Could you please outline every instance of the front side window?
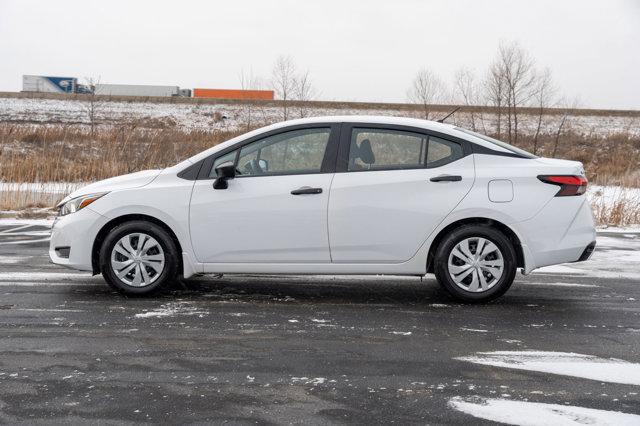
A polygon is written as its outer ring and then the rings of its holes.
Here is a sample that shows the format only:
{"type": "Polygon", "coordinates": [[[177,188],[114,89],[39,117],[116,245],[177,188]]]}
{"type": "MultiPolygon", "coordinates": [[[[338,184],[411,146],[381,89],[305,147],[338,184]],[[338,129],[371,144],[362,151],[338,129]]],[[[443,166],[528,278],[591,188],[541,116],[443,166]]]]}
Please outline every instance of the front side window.
{"type": "Polygon", "coordinates": [[[295,130],[271,136],[251,143],[241,148],[236,165],[238,175],[245,176],[250,176],[270,174],[283,174],[316,173],[321,171],[324,156],[331,132],[331,128],[315,128],[295,130]]]}
{"type": "Polygon", "coordinates": [[[424,167],[426,154],[427,136],[421,134],[403,131],[383,129],[355,128],[352,131],[349,155],[348,171],[393,169],[398,168],[415,168],[424,167]]]}
{"type": "Polygon", "coordinates": [[[237,154],[237,150],[231,152],[219,157],[215,159],[209,177],[216,177],[216,173],[215,169],[220,165],[227,162],[235,162],[235,159],[237,154]]]}

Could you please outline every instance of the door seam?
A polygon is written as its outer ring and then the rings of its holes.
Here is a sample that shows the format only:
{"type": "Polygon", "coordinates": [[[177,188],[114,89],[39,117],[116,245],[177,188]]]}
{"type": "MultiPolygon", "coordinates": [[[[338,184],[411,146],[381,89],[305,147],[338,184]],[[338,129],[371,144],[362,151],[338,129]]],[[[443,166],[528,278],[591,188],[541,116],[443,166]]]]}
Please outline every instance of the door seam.
{"type": "Polygon", "coordinates": [[[330,200],[331,196],[332,188],[333,181],[335,177],[335,173],[333,173],[331,179],[327,196],[326,220],[326,224],[327,226],[326,228],[328,248],[329,250],[330,263],[333,263],[333,260],[331,250],[330,232],[329,219],[330,200]]]}

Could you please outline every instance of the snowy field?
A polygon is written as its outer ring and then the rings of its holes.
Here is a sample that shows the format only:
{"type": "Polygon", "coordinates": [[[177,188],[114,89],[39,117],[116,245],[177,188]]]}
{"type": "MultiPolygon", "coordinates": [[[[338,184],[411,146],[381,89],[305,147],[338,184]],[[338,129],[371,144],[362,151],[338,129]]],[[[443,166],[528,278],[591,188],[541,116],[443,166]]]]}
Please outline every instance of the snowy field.
{"type": "MultiPolygon", "coordinates": [[[[96,104],[95,115],[95,122],[105,125],[135,124],[139,127],[176,127],[186,130],[232,130],[244,127],[250,118],[251,123],[265,125],[282,120],[282,109],[277,106],[253,106],[249,108],[246,104],[205,104],[101,101],[96,104]]],[[[43,124],[88,125],[89,121],[86,102],[75,100],[29,99],[23,98],[0,98],[0,122],[23,124],[43,124]]],[[[640,116],[608,115],[584,115],[572,116],[567,120],[564,130],[586,135],[604,136],[616,133],[629,133],[636,136],[640,134],[640,116]]],[[[334,108],[312,107],[305,107],[302,113],[307,116],[364,115],[407,116],[423,117],[420,112],[380,107],[372,108],[339,107],[338,103],[334,108]]],[[[494,131],[496,116],[486,113],[473,113],[479,130],[485,133],[490,133],[494,131]]],[[[537,123],[537,116],[523,114],[520,118],[520,130],[526,134],[534,134],[537,123]]],[[[561,119],[561,115],[543,116],[543,133],[555,133],[561,119]]],[[[470,128],[470,115],[465,113],[455,113],[449,122],[470,128]]],[[[298,118],[302,111],[297,107],[290,107],[290,118],[298,118]]],[[[439,110],[434,115],[434,120],[447,113],[439,110]]]]}

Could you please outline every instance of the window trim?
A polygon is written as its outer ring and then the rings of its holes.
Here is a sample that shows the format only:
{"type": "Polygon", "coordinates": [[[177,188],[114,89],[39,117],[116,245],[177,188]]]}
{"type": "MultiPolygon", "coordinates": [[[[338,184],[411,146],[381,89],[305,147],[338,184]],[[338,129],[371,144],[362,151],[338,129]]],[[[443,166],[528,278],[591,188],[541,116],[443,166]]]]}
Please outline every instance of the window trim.
{"type": "Polygon", "coordinates": [[[426,163],[428,155],[428,140],[427,143],[427,152],[425,156],[425,163],[419,166],[414,165],[408,166],[387,166],[373,169],[353,170],[348,170],[350,145],[352,133],[354,129],[375,129],[406,132],[419,134],[428,137],[436,137],[450,142],[457,143],[462,146],[463,156],[453,161],[457,161],[471,154],[472,150],[471,143],[467,140],[439,132],[430,130],[423,128],[410,126],[363,122],[343,122],[340,134],[340,142],[338,156],[335,169],[336,173],[353,173],[398,170],[407,170],[436,169],[452,162],[433,167],[428,167],[426,163]]]}
{"type": "Polygon", "coordinates": [[[241,148],[247,145],[265,138],[298,130],[317,129],[325,128],[330,130],[329,137],[325,150],[320,171],[308,172],[310,171],[296,172],[282,172],[266,173],[258,175],[237,175],[236,178],[254,178],[272,176],[302,175],[334,173],[337,154],[341,123],[333,122],[326,123],[314,123],[295,125],[285,127],[265,132],[238,142],[204,159],[196,180],[214,180],[216,177],[209,177],[214,161],[218,158],[237,150],[235,162],[237,162],[239,153],[241,148]]]}

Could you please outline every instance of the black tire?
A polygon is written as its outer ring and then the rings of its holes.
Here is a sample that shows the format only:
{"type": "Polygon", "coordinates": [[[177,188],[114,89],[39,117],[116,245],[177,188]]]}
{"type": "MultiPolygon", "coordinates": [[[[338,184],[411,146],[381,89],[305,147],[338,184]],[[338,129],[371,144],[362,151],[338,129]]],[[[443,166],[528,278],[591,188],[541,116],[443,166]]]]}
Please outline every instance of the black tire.
{"type": "Polygon", "coordinates": [[[151,222],[136,220],[117,225],[107,235],[102,244],[99,255],[100,270],[106,282],[114,289],[123,294],[134,296],[142,296],[151,295],[167,288],[176,282],[179,268],[179,254],[176,246],[170,235],[161,227],[151,222]],[[111,266],[111,252],[120,239],[132,233],[143,233],[152,237],[158,242],[164,253],[164,267],[155,280],[146,286],[136,287],[128,284],[119,278],[111,266]]]}
{"type": "Polygon", "coordinates": [[[515,277],[517,266],[517,258],[515,250],[510,240],[500,231],[487,225],[469,224],[455,229],[441,241],[435,252],[434,261],[434,272],[438,282],[451,296],[460,301],[470,303],[479,303],[491,301],[503,295],[511,286],[515,277]],[[495,284],[487,290],[480,292],[471,292],[458,286],[449,273],[448,264],[450,254],[457,244],[468,238],[475,238],[477,237],[483,238],[495,244],[500,251],[502,255],[504,265],[502,274],[495,284]]]}

